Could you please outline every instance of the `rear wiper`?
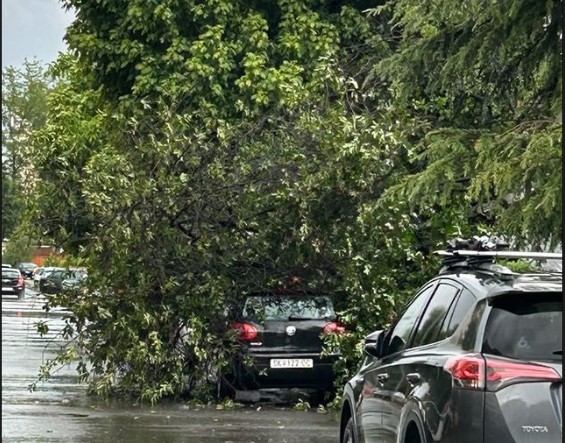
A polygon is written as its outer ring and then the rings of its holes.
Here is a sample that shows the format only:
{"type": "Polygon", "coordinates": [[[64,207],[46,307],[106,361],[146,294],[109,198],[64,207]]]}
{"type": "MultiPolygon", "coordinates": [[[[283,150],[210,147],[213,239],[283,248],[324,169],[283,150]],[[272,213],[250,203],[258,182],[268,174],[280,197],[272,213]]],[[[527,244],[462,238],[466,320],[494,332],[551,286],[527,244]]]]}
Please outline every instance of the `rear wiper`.
{"type": "Polygon", "coordinates": [[[562,350],[557,350],[559,351],[554,351],[553,354],[556,355],[562,355],[562,350]]]}

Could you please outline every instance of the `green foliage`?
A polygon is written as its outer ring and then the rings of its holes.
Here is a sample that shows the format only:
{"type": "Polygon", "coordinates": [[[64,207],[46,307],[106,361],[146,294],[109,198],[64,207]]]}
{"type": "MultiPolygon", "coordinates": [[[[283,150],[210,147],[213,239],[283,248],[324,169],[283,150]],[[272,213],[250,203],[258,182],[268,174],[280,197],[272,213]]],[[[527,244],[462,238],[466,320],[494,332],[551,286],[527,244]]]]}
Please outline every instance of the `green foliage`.
{"type": "Polygon", "coordinates": [[[45,259],[44,266],[59,267],[65,268],[69,266],[73,265],[71,259],[70,261],[68,257],[62,256],[54,253],[50,255],[45,259]]]}
{"type": "Polygon", "coordinates": [[[56,83],[47,100],[49,110],[47,126],[35,132],[33,148],[34,167],[39,178],[34,195],[34,206],[29,215],[39,229],[60,246],[64,244],[64,250],[73,255],[78,254],[80,244],[85,241],[93,223],[91,214],[85,201],[86,197],[81,191],[82,174],[87,162],[98,150],[103,149],[111,131],[106,130],[112,124],[99,99],[100,93],[89,89],[88,75],[74,63],[74,59],[69,55],[61,57],[49,70],[56,83]]]}
{"type": "Polygon", "coordinates": [[[293,406],[293,409],[299,411],[309,411],[311,408],[309,402],[301,400],[300,398],[293,406]]]}
{"type": "Polygon", "coordinates": [[[60,79],[50,98],[49,125],[39,134],[36,164],[41,179],[37,195],[35,220],[64,248],[85,258],[92,294],[73,297],[63,294],[50,302],[68,306],[74,314],[68,320],[82,364],[90,363],[91,391],[104,396],[125,391],[148,401],[189,391],[193,396],[210,395],[210,376],[224,369],[236,346],[224,311],[240,303],[246,291],[267,287],[284,287],[295,277],[307,288],[331,288],[335,267],[326,263],[333,250],[320,251],[320,232],[310,232],[310,210],[316,209],[316,221],[326,216],[312,192],[326,177],[308,177],[331,161],[345,133],[331,137],[333,121],[343,118],[344,110],[330,101],[324,93],[341,94],[342,80],[336,73],[337,31],[331,16],[299,2],[281,2],[276,25],[268,29],[266,16],[248,4],[213,3],[201,10],[198,5],[162,9],[132,1],[126,10],[107,3],[94,8],[84,2],[78,5],[80,19],[69,32],[69,43],[82,54],[78,61],[64,56],[52,70],[60,79]],[[90,32],[101,13],[115,27],[90,32]],[[167,24],[135,19],[156,14],[167,24]]]}
{"type": "Polygon", "coordinates": [[[22,228],[16,228],[12,235],[12,237],[8,243],[5,250],[2,255],[2,262],[11,264],[15,266],[19,263],[26,262],[30,262],[33,257],[34,245],[29,235],[29,232],[25,232],[22,228]]]}
{"type": "MultiPolygon", "coordinates": [[[[486,76],[464,71],[464,85],[457,78],[462,44],[476,44],[467,29],[496,10],[495,6],[473,16],[443,12],[435,19],[435,5],[403,1],[383,7],[377,16],[363,14],[364,2],[335,3],[285,0],[270,3],[216,0],[177,2],[67,0],[64,4],[77,10],[77,19],[66,35],[73,53],[61,57],[50,71],[57,81],[48,98],[47,124],[34,134],[34,165],[39,179],[30,218],[41,231],[89,268],[88,291],[48,297],[48,306],[63,305],[71,309],[67,321],[68,349],[43,368],[46,377],[52,367],[77,357],[80,372],[97,396],[126,395],[150,402],[187,393],[203,403],[218,393],[216,384],[239,347],[230,328],[233,313],[248,292],[269,289],[304,289],[334,293],[339,314],[351,333],[327,338],[326,349],[341,348],[336,389],[352,374],[362,355],[359,343],[368,332],[387,326],[409,296],[440,267],[428,253],[450,237],[475,234],[478,228],[507,227],[520,239],[553,239],[560,227],[554,215],[560,193],[549,198],[545,185],[560,189],[560,183],[542,174],[544,162],[556,163],[560,155],[543,140],[557,137],[554,124],[533,125],[523,100],[533,100],[538,87],[529,82],[527,68],[514,69],[520,87],[510,98],[494,89],[498,81],[483,58],[476,61],[486,76]],[[492,117],[480,120],[482,106],[473,97],[492,90],[492,117]],[[468,38],[443,49],[440,39],[452,36],[452,27],[463,26],[468,38]],[[507,209],[496,209],[510,192],[514,197],[507,209]],[[546,216],[534,227],[534,206],[546,216]],[[518,147],[518,138],[525,137],[526,151],[518,147]],[[524,216],[509,217],[522,206],[524,216]],[[522,108],[510,112],[512,99],[522,108]]],[[[546,57],[543,71],[538,63],[537,83],[551,84],[554,60],[546,57]]],[[[547,100],[541,102],[543,119],[554,118],[547,100]]]]}
{"type": "Polygon", "coordinates": [[[394,53],[375,64],[372,76],[385,79],[395,100],[395,114],[405,119],[405,139],[410,140],[413,171],[396,187],[389,190],[391,196],[405,195],[414,204],[435,204],[443,210],[459,200],[461,210],[474,220],[481,219],[499,231],[517,237],[523,244],[560,243],[562,230],[561,133],[562,129],[561,114],[562,79],[561,72],[562,2],[557,0],[541,3],[534,0],[513,0],[486,4],[479,1],[460,2],[448,1],[443,2],[402,0],[371,10],[374,15],[391,18],[391,30],[397,37],[391,43],[394,53]]]}
{"type": "Polygon", "coordinates": [[[525,260],[502,260],[498,262],[509,269],[513,272],[518,273],[526,273],[538,271],[540,270],[540,267],[529,261],[525,260]]]}
{"type": "Polygon", "coordinates": [[[216,404],[216,409],[231,410],[235,409],[238,405],[230,398],[226,398],[216,404]]]}
{"type": "Polygon", "coordinates": [[[2,239],[8,239],[19,224],[21,217],[21,215],[25,207],[21,192],[19,177],[14,178],[3,166],[2,177],[2,239]]]}
{"type": "Polygon", "coordinates": [[[2,77],[2,238],[9,238],[22,221],[22,215],[27,208],[29,195],[33,192],[35,183],[34,171],[31,165],[33,133],[45,124],[47,109],[47,103],[46,99],[50,85],[50,81],[45,67],[36,60],[26,60],[20,68],[10,66],[3,68],[2,77]]]}

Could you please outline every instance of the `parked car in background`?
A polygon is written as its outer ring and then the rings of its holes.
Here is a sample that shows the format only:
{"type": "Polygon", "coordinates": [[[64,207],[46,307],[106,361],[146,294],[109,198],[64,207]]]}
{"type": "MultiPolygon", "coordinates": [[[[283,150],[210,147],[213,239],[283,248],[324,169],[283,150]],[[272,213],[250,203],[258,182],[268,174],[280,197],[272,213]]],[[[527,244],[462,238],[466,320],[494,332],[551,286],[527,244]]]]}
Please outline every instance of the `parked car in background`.
{"type": "Polygon", "coordinates": [[[46,277],[51,273],[56,270],[65,270],[65,268],[57,267],[40,267],[35,270],[33,277],[34,285],[35,289],[40,289],[40,287],[42,279],[46,277]]]}
{"type": "Polygon", "coordinates": [[[385,443],[478,442],[556,442],[562,439],[562,273],[517,274],[494,264],[491,256],[468,257],[457,251],[452,253],[439,275],[424,284],[396,321],[386,331],[376,331],[365,339],[365,358],[358,371],[344,387],[339,440],[343,443],[381,442],[385,443]]]}
{"type": "MultiPolygon", "coordinates": [[[[244,353],[233,361],[231,370],[226,379],[235,392],[236,399],[244,397],[243,392],[274,388],[297,388],[311,391],[320,402],[326,393],[333,390],[333,365],[339,354],[321,355],[323,343],[321,336],[325,333],[340,333],[345,331],[345,327],[338,323],[331,298],[327,295],[292,293],[262,293],[248,296],[236,322],[232,325],[238,332],[238,339],[243,347],[244,353]],[[247,367],[244,363],[246,355],[253,358],[253,366],[247,367]]],[[[255,401],[261,397],[257,391],[255,401]]],[[[245,398],[254,399],[246,394],[245,398]]]]}
{"type": "Polygon", "coordinates": [[[2,267],[2,295],[8,294],[9,295],[16,295],[20,299],[25,299],[25,281],[19,270],[15,268],[8,268],[2,267]]]}
{"type": "Polygon", "coordinates": [[[35,270],[38,266],[34,263],[30,262],[26,262],[22,263],[19,263],[15,268],[19,269],[24,278],[32,278],[35,270]]]}
{"type": "Polygon", "coordinates": [[[78,268],[72,269],[71,267],[70,273],[66,278],[62,280],[61,285],[61,289],[74,289],[78,288],[82,286],[86,280],[88,276],[87,271],[83,268],[78,268]]]}
{"type": "Polygon", "coordinates": [[[81,269],[71,270],[73,269],[56,268],[47,272],[41,279],[39,283],[39,292],[47,294],[55,294],[60,292],[64,289],[77,288],[83,283],[87,276],[86,272],[81,269]]]}

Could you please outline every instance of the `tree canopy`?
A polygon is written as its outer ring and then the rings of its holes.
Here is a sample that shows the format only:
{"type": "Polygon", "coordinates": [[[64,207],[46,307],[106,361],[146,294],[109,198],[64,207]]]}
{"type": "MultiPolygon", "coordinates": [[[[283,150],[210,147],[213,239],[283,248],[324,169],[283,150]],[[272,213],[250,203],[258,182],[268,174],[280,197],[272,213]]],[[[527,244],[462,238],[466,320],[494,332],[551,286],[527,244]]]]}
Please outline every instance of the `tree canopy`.
{"type": "Polygon", "coordinates": [[[536,10],[536,16],[547,17],[530,43],[516,28],[536,30],[536,19],[513,11],[511,25],[497,15],[498,6],[476,12],[478,2],[462,8],[406,0],[394,3],[281,0],[276,2],[208,0],[146,2],[140,1],[66,0],[78,17],[66,34],[71,50],[51,68],[57,82],[48,99],[47,125],[36,133],[34,164],[39,178],[32,220],[58,244],[89,266],[89,293],[60,294],[48,302],[71,307],[66,334],[75,341],[54,363],[80,358],[80,370],[96,394],[129,393],[150,401],[189,390],[192,394],[214,395],[207,381],[211,373],[220,376],[237,345],[230,327],[230,311],[251,291],[287,288],[334,293],[341,316],[353,332],[342,338],[343,355],[339,365],[343,377],[357,361],[356,340],[388,322],[410,294],[438,269],[429,252],[450,236],[475,233],[477,229],[503,229],[522,241],[553,241],[560,232],[560,180],[545,174],[547,162],[560,171],[555,96],[562,83],[556,77],[549,36],[555,31],[554,15],[536,10]],[[508,27],[501,55],[481,48],[494,24],[508,27]],[[498,69],[507,69],[502,92],[498,69]],[[547,186],[559,187],[559,193],[550,198],[547,186]],[[475,29],[489,19],[482,36],[475,29]]]}
{"type": "Polygon", "coordinates": [[[47,110],[47,96],[49,89],[49,79],[45,68],[38,60],[25,60],[21,67],[9,66],[3,69],[2,76],[2,238],[10,238],[15,229],[22,223],[22,214],[26,206],[28,196],[33,190],[34,178],[31,159],[33,133],[45,125],[47,110]]]}
{"type": "Polygon", "coordinates": [[[435,203],[442,207],[453,206],[454,193],[462,193],[464,207],[495,225],[498,230],[517,239],[519,244],[556,244],[561,241],[562,229],[561,164],[562,96],[562,1],[539,2],[526,0],[512,0],[497,2],[470,1],[465,3],[406,0],[387,4],[371,10],[372,14],[390,16],[396,38],[391,43],[394,53],[374,65],[372,75],[389,85],[398,113],[406,116],[405,139],[411,140],[410,147],[416,168],[398,187],[390,190],[392,195],[400,193],[409,197],[411,201],[435,203]]]}

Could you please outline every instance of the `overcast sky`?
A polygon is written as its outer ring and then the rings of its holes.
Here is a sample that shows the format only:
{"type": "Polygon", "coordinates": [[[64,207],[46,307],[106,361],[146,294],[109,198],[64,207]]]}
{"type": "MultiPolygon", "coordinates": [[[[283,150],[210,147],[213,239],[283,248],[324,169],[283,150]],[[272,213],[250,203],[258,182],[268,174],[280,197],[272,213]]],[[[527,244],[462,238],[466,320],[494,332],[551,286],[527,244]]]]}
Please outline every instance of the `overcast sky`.
{"type": "Polygon", "coordinates": [[[31,59],[35,57],[46,64],[55,61],[59,51],[63,52],[67,49],[63,39],[66,28],[72,21],[75,16],[70,12],[64,11],[58,0],[2,0],[2,68],[9,65],[20,66],[26,58],[31,59]]]}

